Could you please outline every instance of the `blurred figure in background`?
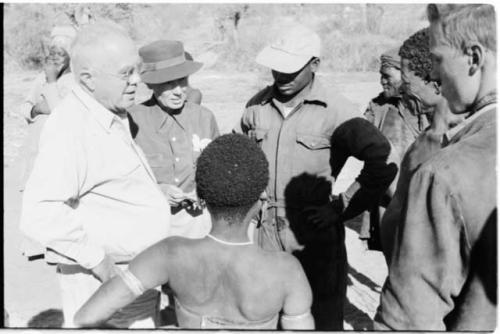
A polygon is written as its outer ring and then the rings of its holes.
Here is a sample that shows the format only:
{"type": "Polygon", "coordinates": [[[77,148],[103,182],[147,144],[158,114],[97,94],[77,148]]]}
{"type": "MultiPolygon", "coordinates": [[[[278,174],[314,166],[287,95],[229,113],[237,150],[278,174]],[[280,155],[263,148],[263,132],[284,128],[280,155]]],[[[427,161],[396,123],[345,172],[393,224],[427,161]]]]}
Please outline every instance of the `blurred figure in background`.
{"type": "MultiPolygon", "coordinates": [[[[401,75],[401,61],[398,53],[399,47],[387,51],[380,56],[380,80],[383,90],[377,97],[371,100],[364,114],[365,118],[377,127],[391,143],[391,153],[390,160],[396,163],[398,168],[406,150],[427,125],[426,117],[417,108],[418,102],[402,96],[401,88],[402,84],[401,75]]],[[[367,241],[368,249],[381,250],[379,230],[382,216],[394,193],[397,177],[380,201],[373,206],[369,211],[364,213],[359,238],[367,241]]]]}
{"type": "Polygon", "coordinates": [[[57,105],[68,93],[74,83],[74,79],[70,67],[70,50],[71,44],[76,35],[76,30],[71,26],[57,26],[52,29],[49,49],[49,53],[46,58],[44,66],[44,72],[35,78],[33,85],[24,102],[20,107],[20,111],[29,125],[24,148],[24,171],[22,174],[21,189],[22,191],[33,165],[33,162],[38,150],[38,143],[41,130],[45,122],[47,117],[57,105]]]}

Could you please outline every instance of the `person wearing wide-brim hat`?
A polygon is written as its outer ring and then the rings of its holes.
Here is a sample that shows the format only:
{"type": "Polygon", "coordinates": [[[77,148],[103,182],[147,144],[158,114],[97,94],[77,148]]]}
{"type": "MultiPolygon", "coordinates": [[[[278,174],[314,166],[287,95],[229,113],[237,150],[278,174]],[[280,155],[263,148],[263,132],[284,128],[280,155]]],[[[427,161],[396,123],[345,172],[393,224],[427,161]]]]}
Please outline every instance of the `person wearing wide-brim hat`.
{"type": "Polygon", "coordinates": [[[210,229],[210,221],[208,213],[196,197],[194,176],[196,160],[203,149],[209,142],[219,135],[218,127],[213,113],[206,108],[187,100],[188,76],[196,72],[202,67],[202,63],[187,59],[183,45],[180,41],[159,40],[139,48],[139,54],[142,60],[141,79],[153,91],[150,99],[130,109],[132,119],[132,132],[138,145],[143,149],[152,168],[159,185],[169,201],[173,215],[170,235],[177,235],[192,238],[204,237],[210,229]]]}

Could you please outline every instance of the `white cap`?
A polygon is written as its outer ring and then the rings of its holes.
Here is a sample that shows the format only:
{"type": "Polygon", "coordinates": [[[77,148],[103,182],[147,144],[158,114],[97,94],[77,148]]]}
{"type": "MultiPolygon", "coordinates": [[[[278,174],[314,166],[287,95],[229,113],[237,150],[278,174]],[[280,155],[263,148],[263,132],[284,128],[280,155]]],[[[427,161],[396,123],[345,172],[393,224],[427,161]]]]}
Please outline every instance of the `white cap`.
{"type": "Polygon", "coordinates": [[[256,57],[256,62],[261,65],[268,67],[278,72],[285,73],[293,73],[299,71],[313,57],[320,57],[321,43],[319,36],[315,32],[304,26],[300,25],[296,25],[285,32],[270,45],[264,48],[256,57]]]}

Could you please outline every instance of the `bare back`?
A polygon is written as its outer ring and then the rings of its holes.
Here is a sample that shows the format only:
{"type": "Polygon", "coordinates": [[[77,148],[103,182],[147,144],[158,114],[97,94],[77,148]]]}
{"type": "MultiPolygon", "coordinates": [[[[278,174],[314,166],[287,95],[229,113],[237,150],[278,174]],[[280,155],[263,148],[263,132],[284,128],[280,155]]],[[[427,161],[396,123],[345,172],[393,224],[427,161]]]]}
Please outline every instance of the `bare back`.
{"type": "Polygon", "coordinates": [[[266,252],[255,245],[235,246],[223,245],[207,238],[199,240],[193,240],[181,238],[168,238],[169,255],[167,255],[169,283],[176,295],[177,300],[185,307],[201,315],[208,315],[244,321],[255,321],[267,319],[277,315],[282,309],[287,295],[299,276],[304,275],[296,259],[292,256],[284,252],[266,252]]]}

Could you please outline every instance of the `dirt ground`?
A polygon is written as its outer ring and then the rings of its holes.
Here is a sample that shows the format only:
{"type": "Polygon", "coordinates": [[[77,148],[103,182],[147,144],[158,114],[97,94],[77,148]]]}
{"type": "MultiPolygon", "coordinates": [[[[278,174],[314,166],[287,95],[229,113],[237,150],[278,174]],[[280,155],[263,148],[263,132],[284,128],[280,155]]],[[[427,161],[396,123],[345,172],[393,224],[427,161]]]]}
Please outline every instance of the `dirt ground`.
{"type": "MultiPolygon", "coordinates": [[[[43,261],[28,262],[20,253],[21,236],[18,227],[21,202],[21,194],[18,189],[20,159],[23,141],[26,134],[26,124],[17,111],[18,107],[36,74],[32,72],[4,73],[4,239],[4,308],[9,314],[9,327],[26,327],[30,319],[44,311],[61,308],[61,300],[54,268],[46,265],[43,261]]],[[[345,308],[345,329],[364,330],[372,328],[371,322],[379,302],[379,296],[382,285],[387,273],[387,269],[381,253],[366,250],[358,238],[359,222],[355,220],[347,224],[346,241],[349,263],[349,283],[345,308]]],[[[203,104],[214,112],[222,133],[228,133],[239,119],[246,101],[260,88],[270,81],[270,76],[263,76],[256,73],[220,73],[203,72],[190,78],[191,85],[200,89],[203,94],[203,104]]],[[[360,115],[370,99],[378,94],[379,86],[377,73],[363,73],[345,74],[323,73],[320,74],[357,105],[360,115]]],[[[361,168],[361,162],[354,160],[349,160],[337,181],[333,190],[339,192],[347,188],[361,168]]],[[[146,90],[141,90],[141,94],[147,94],[146,90]]]]}

